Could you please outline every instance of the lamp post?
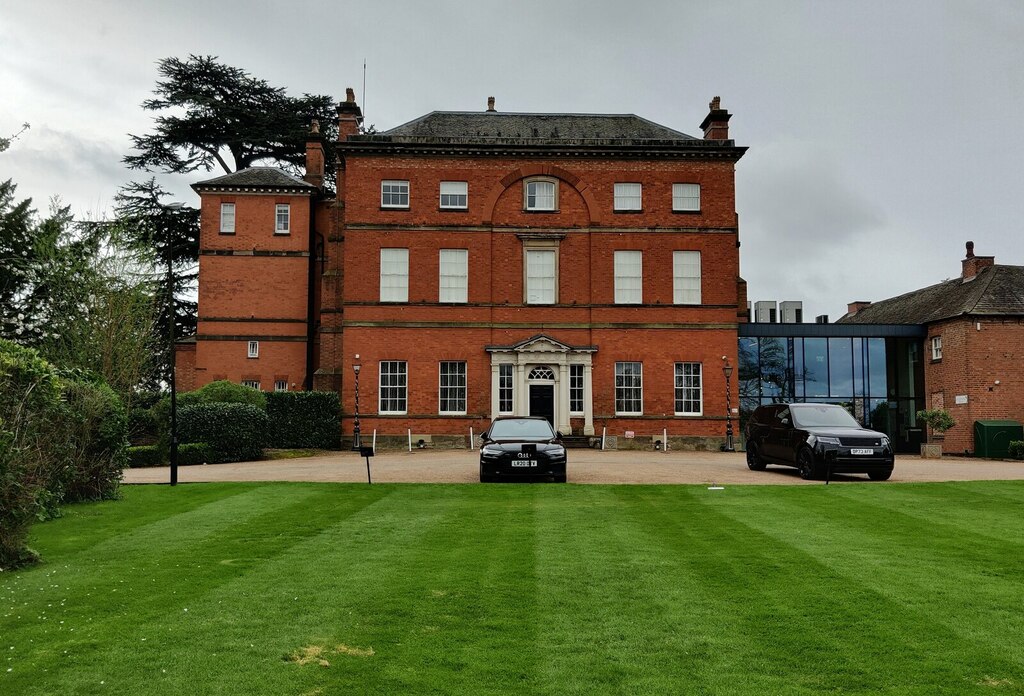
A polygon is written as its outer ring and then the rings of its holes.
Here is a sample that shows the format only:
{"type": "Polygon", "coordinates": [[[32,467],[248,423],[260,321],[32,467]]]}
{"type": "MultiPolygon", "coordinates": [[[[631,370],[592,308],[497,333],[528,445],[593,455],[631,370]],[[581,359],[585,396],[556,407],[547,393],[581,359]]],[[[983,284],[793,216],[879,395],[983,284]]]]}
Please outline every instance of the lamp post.
{"type": "MultiPolygon", "coordinates": [[[[169,225],[165,231],[167,232],[166,247],[168,298],[169,348],[170,375],[169,379],[170,397],[170,450],[169,454],[170,472],[170,486],[177,486],[178,474],[178,444],[176,430],[176,388],[175,331],[176,315],[174,297],[174,281],[172,243],[173,239],[173,234],[169,225]]],[[[161,206],[164,212],[176,211],[182,208],[184,203],[176,202],[161,206]]]]}
{"type": "Polygon", "coordinates": [[[727,414],[726,441],[723,451],[730,452],[735,452],[733,440],[734,436],[731,419],[731,384],[730,380],[733,369],[727,361],[723,368],[726,384],[727,414]]]}
{"type": "Polygon", "coordinates": [[[359,376],[361,365],[357,363],[353,365],[355,377],[355,410],[352,451],[359,451],[361,446],[361,433],[359,415],[359,376]]]}

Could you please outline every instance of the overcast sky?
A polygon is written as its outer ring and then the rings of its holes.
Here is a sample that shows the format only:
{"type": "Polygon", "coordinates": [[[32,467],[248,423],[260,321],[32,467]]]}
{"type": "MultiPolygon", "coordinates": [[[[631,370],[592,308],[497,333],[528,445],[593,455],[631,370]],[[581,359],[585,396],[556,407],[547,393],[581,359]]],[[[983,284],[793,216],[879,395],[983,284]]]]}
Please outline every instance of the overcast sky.
{"type": "MultiPolygon", "coordinates": [[[[139,108],[156,81],[156,62],[163,57],[211,54],[291,92],[328,93],[340,100],[351,85],[371,124],[384,131],[433,110],[483,110],[492,94],[499,111],[633,113],[698,137],[712,95],[733,113],[730,135],[750,150],[737,166],[737,206],[740,217],[741,273],[748,281],[750,299],[803,300],[805,318],[843,315],[848,301],[882,299],[958,275],[966,239],[1001,263],[1024,264],[1021,224],[1024,216],[1024,7],[1022,0],[791,2],[673,1],[419,2],[241,2],[237,0],[154,2],[0,0],[0,136],[10,136],[26,121],[32,125],[0,158],[0,180],[9,178],[42,210],[56,194],[82,218],[110,215],[112,197],[123,182],[147,176],[122,167],[131,134],[149,132],[152,117],[139,108]],[[365,95],[362,86],[363,59],[367,62],[365,95]]],[[[163,179],[182,201],[199,204],[188,185],[200,176],[163,179]]]]}

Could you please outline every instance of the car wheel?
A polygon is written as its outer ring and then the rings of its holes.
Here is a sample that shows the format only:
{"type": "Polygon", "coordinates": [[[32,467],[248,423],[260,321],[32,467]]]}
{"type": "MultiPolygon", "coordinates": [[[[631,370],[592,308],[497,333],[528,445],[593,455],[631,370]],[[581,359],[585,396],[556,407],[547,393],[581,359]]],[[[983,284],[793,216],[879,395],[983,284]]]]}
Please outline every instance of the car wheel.
{"type": "Polygon", "coordinates": [[[805,480],[812,480],[818,477],[818,471],[814,461],[813,453],[807,448],[803,448],[798,452],[797,461],[800,477],[805,480]]]}
{"type": "Polygon", "coordinates": [[[760,456],[758,446],[754,443],[748,443],[746,451],[746,460],[748,468],[753,471],[765,471],[766,465],[760,456]]]}
{"type": "Polygon", "coordinates": [[[885,470],[872,471],[868,473],[870,480],[875,481],[884,481],[888,480],[891,476],[893,469],[887,469],[885,470]]]}

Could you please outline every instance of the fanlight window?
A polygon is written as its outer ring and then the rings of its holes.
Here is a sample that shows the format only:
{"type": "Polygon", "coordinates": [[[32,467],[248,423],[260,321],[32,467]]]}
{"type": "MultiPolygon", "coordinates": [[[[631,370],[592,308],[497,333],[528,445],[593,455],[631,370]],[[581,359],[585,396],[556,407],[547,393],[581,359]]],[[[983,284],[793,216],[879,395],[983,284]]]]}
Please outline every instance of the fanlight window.
{"type": "Polygon", "coordinates": [[[545,366],[533,368],[528,375],[528,379],[533,380],[554,380],[554,374],[551,368],[545,366]]]}

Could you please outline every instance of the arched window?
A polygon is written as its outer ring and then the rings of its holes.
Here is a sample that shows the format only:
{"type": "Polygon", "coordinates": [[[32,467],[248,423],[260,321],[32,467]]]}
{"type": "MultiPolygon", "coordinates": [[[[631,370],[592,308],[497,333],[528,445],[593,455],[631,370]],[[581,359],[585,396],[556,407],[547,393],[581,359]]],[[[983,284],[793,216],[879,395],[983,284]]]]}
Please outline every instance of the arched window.
{"type": "Polygon", "coordinates": [[[528,376],[528,379],[533,380],[547,380],[554,381],[554,373],[551,368],[544,366],[532,368],[528,376]]]}

